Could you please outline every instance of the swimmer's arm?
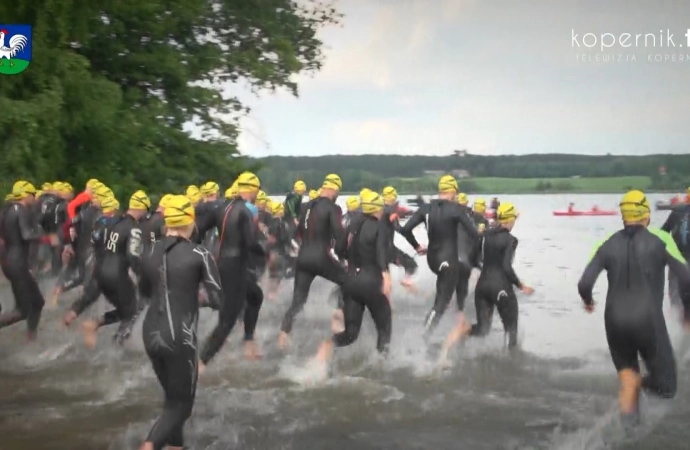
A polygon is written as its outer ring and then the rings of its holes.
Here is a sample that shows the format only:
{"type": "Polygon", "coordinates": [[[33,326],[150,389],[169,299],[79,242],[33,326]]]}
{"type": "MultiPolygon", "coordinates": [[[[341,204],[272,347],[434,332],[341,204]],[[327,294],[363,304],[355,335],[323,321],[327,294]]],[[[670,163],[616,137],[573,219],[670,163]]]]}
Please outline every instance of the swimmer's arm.
{"type": "Polygon", "coordinates": [[[418,226],[424,222],[424,218],[428,208],[427,204],[420,205],[403,227],[400,229],[400,233],[416,251],[420,246],[413,233],[414,229],[418,226]]]}
{"type": "Polygon", "coordinates": [[[333,238],[335,242],[334,249],[336,255],[341,259],[343,259],[347,249],[348,243],[347,235],[342,223],[342,210],[336,205],[334,205],[329,214],[330,227],[333,238]]]}
{"type": "Polygon", "coordinates": [[[670,213],[665,222],[662,226],[661,228],[663,231],[670,232],[674,229],[677,223],[680,216],[678,212],[674,210],[670,213]]]}
{"type": "Polygon", "coordinates": [[[376,240],[376,261],[379,268],[383,273],[387,273],[389,271],[388,262],[392,259],[389,255],[390,244],[391,238],[390,240],[389,228],[386,223],[380,222],[378,228],[376,240]]]}
{"type": "Polygon", "coordinates": [[[510,236],[511,240],[508,245],[508,246],[504,255],[503,264],[503,269],[510,282],[515,286],[522,289],[522,284],[513,267],[513,263],[516,250],[518,244],[518,240],[514,236],[510,236]]]}
{"type": "Polygon", "coordinates": [[[480,235],[477,226],[467,213],[460,208],[460,205],[458,205],[458,222],[464,227],[467,232],[475,241],[480,239],[480,235]]]}
{"type": "Polygon", "coordinates": [[[602,249],[600,246],[586,267],[578,283],[578,292],[583,302],[587,305],[591,305],[594,303],[593,298],[593,289],[598,277],[605,267],[604,264],[604,258],[602,249]]]}
{"type": "Polygon", "coordinates": [[[215,260],[208,250],[202,247],[197,247],[200,253],[202,276],[202,282],[206,290],[209,302],[212,308],[219,309],[222,305],[222,291],[218,267],[215,260]]]}
{"type": "Polygon", "coordinates": [[[18,218],[18,222],[22,240],[26,241],[30,241],[39,239],[40,237],[38,230],[31,226],[31,222],[27,208],[18,208],[17,212],[18,218]]]}

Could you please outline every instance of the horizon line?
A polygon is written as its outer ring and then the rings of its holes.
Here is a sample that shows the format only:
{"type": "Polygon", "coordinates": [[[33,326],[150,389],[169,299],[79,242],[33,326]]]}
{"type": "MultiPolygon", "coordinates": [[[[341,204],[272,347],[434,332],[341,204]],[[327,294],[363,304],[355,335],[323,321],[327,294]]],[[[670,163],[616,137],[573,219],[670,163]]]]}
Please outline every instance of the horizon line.
{"type": "Polygon", "coordinates": [[[281,158],[317,158],[340,157],[354,157],[375,156],[394,157],[398,158],[413,157],[443,158],[454,157],[460,158],[473,157],[504,157],[551,156],[570,156],[593,157],[599,158],[608,157],[626,157],[637,158],[650,157],[671,156],[673,157],[686,156],[690,157],[690,153],[686,154],[674,153],[655,153],[632,155],[628,153],[587,154],[581,153],[560,153],[558,152],[544,153],[506,154],[475,154],[467,152],[462,156],[453,154],[437,155],[414,154],[408,155],[381,153],[347,154],[309,155],[275,155],[259,156],[241,155],[247,158],[254,159],[281,158]]]}

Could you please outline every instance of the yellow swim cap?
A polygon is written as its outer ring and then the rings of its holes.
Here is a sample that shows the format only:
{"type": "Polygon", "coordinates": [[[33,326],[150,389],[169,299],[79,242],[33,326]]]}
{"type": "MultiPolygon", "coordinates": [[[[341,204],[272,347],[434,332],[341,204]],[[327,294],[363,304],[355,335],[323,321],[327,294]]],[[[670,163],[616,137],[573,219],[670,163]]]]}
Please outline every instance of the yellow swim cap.
{"type": "Polygon", "coordinates": [[[336,174],[330,174],[325,177],[321,188],[331,189],[339,191],[342,189],[342,181],[340,177],[336,174]]]}
{"type": "Polygon", "coordinates": [[[180,227],[184,227],[194,223],[195,217],[195,209],[188,197],[180,195],[176,195],[170,199],[165,209],[164,216],[165,225],[172,228],[180,227]]]}
{"type": "Polygon", "coordinates": [[[118,210],[120,205],[119,204],[118,200],[113,197],[109,197],[104,199],[101,201],[101,210],[105,213],[113,212],[114,211],[118,210]]]}
{"type": "Polygon", "coordinates": [[[373,214],[377,212],[382,210],[384,206],[384,201],[382,197],[377,193],[372,191],[368,191],[362,195],[361,208],[363,213],[368,214],[373,214]]]}
{"type": "Polygon", "coordinates": [[[6,201],[10,201],[14,199],[14,197],[12,193],[10,193],[6,195],[5,200],[6,201]]]}
{"type": "Polygon", "coordinates": [[[274,216],[278,216],[284,213],[284,206],[282,203],[278,202],[273,202],[272,205],[272,212],[274,216]]]}
{"type": "Polygon", "coordinates": [[[263,204],[267,202],[269,200],[266,194],[262,189],[257,195],[255,202],[255,204],[263,204]]]}
{"type": "Polygon", "coordinates": [[[510,222],[514,220],[518,217],[519,213],[518,212],[512,203],[506,202],[500,204],[497,210],[496,214],[498,222],[505,224],[510,222]]]}
{"type": "Polygon", "coordinates": [[[239,194],[238,183],[239,182],[235,181],[230,188],[228,188],[225,192],[225,197],[229,199],[236,198],[239,194]]]}
{"type": "Polygon", "coordinates": [[[147,194],[143,190],[139,190],[132,195],[129,202],[129,209],[138,210],[148,210],[151,206],[151,202],[147,194]]]}
{"type": "Polygon", "coordinates": [[[395,188],[391,186],[388,186],[383,189],[382,194],[385,202],[395,202],[397,199],[397,192],[395,188]]]}
{"type": "Polygon", "coordinates": [[[351,196],[347,198],[346,203],[346,204],[348,211],[355,211],[359,209],[360,205],[360,199],[356,196],[351,196]]]}
{"type": "Polygon", "coordinates": [[[74,189],[72,185],[68,182],[64,182],[63,185],[63,189],[65,192],[72,193],[74,192],[74,189]]]}
{"type": "Polygon", "coordinates": [[[293,190],[296,194],[302,195],[306,192],[307,188],[305,182],[301,180],[299,180],[294,183],[293,190]]]}
{"type": "Polygon", "coordinates": [[[42,184],[41,189],[43,191],[48,191],[53,190],[53,185],[58,183],[54,183],[46,182],[42,184]]]}
{"type": "Polygon", "coordinates": [[[162,196],[159,202],[159,207],[164,208],[166,208],[168,203],[173,196],[172,194],[166,194],[162,196]]]}
{"type": "Polygon", "coordinates": [[[360,190],[360,199],[369,192],[373,192],[370,189],[365,187],[360,190]]]}
{"type": "Polygon", "coordinates": [[[36,195],[36,190],[33,184],[27,181],[20,180],[13,185],[12,192],[14,199],[20,200],[25,198],[31,195],[36,195]]]}
{"type": "Polygon", "coordinates": [[[111,190],[102,184],[96,188],[93,188],[93,193],[96,198],[101,201],[106,198],[115,196],[111,194],[111,190]]]}
{"type": "Polygon", "coordinates": [[[86,184],[87,188],[94,188],[96,184],[98,184],[100,183],[98,179],[93,178],[89,180],[88,180],[86,184]]]}
{"type": "Polygon", "coordinates": [[[261,184],[259,178],[253,173],[249,172],[245,172],[239,175],[237,180],[238,186],[238,191],[241,193],[250,193],[257,192],[261,189],[261,184]]]}
{"type": "Polygon", "coordinates": [[[648,218],[650,215],[650,205],[644,193],[638,190],[632,190],[624,195],[619,205],[623,220],[627,222],[633,222],[642,220],[648,218]]]}
{"type": "Polygon", "coordinates": [[[315,189],[314,191],[313,189],[309,191],[309,199],[311,200],[316,199],[319,195],[319,194],[315,189]]]}
{"type": "Polygon", "coordinates": [[[219,185],[215,182],[213,181],[209,181],[207,182],[201,186],[200,191],[202,195],[206,197],[214,195],[218,193],[220,189],[219,185]]]}
{"type": "Polygon", "coordinates": [[[198,203],[201,199],[202,196],[200,191],[198,187],[194,185],[189,185],[191,186],[188,186],[185,192],[186,197],[194,204],[198,203]]]}
{"type": "Polygon", "coordinates": [[[464,193],[459,193],[457,196],[457,200],[459,204],[463,205],[467,205],[469,202],[468,196],[464,193]]]}
{"type": "Polygon", "coordinates": [[[453,176],[449,175],[445,175],[441,177],[438,183],[438,189],[440,193],[457,192],[458,188],[458,185],[456,180],[453,176]]]}
{"type": "Polygon", "coordinates": [[[36,195],[36,199],[37,198],[41,197],[43,195],[43,191],[42,190],[38,190],[36,193],[35,197],[36,195]]]}
{"type": "Polygon", "coordinates": [[[486,203],[484,199],[475,199],[473,207],[474,207],[474,211],[478,213],[484,213],[486,210],[486,203]]]}

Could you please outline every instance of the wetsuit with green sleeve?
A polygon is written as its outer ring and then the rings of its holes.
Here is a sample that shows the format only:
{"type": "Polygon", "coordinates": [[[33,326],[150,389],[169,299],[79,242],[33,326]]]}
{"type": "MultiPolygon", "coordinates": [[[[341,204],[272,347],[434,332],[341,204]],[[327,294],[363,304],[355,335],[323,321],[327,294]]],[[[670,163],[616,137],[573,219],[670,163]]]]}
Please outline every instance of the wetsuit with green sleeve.
{"type": "MultiPolygon", "coordinates": [[[[686,260],[690,259],[690,205],[681,205],[673,210],[669,215],[662,227],[663,230],[671,234],[680,252],[686,260]]],[[[677,305],[681,305],[681,292],[679,291],[678,280],[671,271],[668,275],[669,287],[669,294],[672,304],[677,305]]]]}
{"type": "MultiPolygon", "coordinates": [[[[677,385],[676,364],[662,309],[666,266],[677,275],[682,286],[690,288],[690,270],[670,235],[662,230],[635,225],[626,225],[623,229],[615,233],[597,247],[578,284],[578,291],[584,303],[588,305],[593,304],[592,290],[599,275],[603,270],[607,270],[608,286],[604,318],[607,338],[611,356],[617,371],[629,369],[639,372],[638,354],[643,359],[649,374],[643,379],[643,388],[654,394],[669,398],[675,396],[677,385]]],[[[684,298],[686,318],[690,318],[690,298],[684,298]]]]}

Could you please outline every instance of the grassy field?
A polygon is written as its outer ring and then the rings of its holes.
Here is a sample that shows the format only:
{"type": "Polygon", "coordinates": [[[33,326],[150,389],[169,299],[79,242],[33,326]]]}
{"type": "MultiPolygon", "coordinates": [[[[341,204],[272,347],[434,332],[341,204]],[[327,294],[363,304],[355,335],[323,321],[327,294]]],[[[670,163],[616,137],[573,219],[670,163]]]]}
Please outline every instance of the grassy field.
{"type": "Polygon", "coordinates": [[[26,60],[20,59],[13,59],[12,62],[14,65],[10,68],[10,62],[4,58],[2,61],[2,66],[0,66],[0,73],[8,75],[14,75],[18,74],[22,72],[29,66],[30,62],[26,60]]]}
{"type": "MultiPolygon", "coordinates": [[[[546,178],[542,179],[532,178],[470,178],[458,180],[461,190],[470,193],[493,193],[497,194],[540,193],[576,192],[585,193],[618,193],[633,189],[648,190],[652,182],[651,177],[639,176],[632,176],[628,177],[586,178],[546,178]]],[[[437,180],[429,178],[395,178],[387,181],[392,185],[396,187],[399,193],[434,192],[437,180]]]]}

